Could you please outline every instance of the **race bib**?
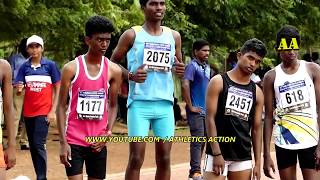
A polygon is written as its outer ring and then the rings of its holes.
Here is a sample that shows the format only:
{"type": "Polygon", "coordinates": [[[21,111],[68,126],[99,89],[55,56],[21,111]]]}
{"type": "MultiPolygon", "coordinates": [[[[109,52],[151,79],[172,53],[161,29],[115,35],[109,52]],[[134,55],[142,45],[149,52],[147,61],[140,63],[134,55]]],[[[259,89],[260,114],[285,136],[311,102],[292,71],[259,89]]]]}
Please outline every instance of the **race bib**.
{"type": "Polygon", "coordinates": [[[225,115],[230,115],[235,116],[243,120],[245,120],[247,121],[252,107],[253,101],[253,95],[251,91],[246,90],[231,86],[230,88],[229,86],[228,92],[225,110],[225,115]]]}
{"type": "Polygon", "coordinates": [[[161,71],[166,71],[166,72],[170,71],[171,67],[172,67],[171,58],[171,46],[170,44],[158,43],[154,43],[146,42],[144,46],[144,53],[143,60],[143,64],[146,64],[148,70],[161,71]]]}
{"type": "Polygon", "coordinates": [[[101,120],[104,113],[105,107],[105,100],[106,96],[105,95],[105,91],[79,91],[78,94],[78,101],[76,111],[77,109],[78,117],[79,119],[92,120],[101,120]]]}
{"type": "Polygon", "coordinates": [[[285,113],[290,112],[291,112],[307,108],[311,107],[310,106],[310,98],[306,84],[304,80],[298,80],[300,81],[292,82],[287,82],[283,85],[279,87],[280,98],[282,106],[282,110],[283,109],[285,113]]]}

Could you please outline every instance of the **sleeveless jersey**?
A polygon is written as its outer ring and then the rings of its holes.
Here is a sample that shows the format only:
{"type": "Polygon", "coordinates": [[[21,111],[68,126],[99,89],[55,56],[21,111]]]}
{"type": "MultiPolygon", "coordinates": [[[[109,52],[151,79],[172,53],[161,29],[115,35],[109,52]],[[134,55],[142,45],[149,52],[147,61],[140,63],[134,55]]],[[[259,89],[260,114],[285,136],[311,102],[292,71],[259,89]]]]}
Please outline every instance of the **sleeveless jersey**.
{"type": "Polygon", "coordinates": [[[171,29],[167,27],[162,27],[163,31],[161,35],[157,36],[152,36],[141,27],[143,26],[135,26],[131,28],[135,31],[135,39],[132,48],[128,51],[127,55],[128,65],[128,70],[131,72],[135,72],[142,64],[146,64],[147,72],[147,78],[144,83],[136,83],[132,81],[129,81],[129,85],[128,106],[135,100],[148,100],[152,101],[157,100],[167,100],[173,102],[173,94],[174,88],[172,75],[171,70],[172,66],[174,62],[175,48],[175,41],[171,29]]]}
{"type": "MultiPolygon", "coordinates": [[[[223,90],[219,95],[217,111],[215,119],[217,134],[218,137],[226,137],[235,138],[235,142],[219,142],[220,149],[223,156],[225,160],[232,161],[239,161],[250,160],[252,159],[251,154],[251,127],[253,122],[255,110],[256,100],[256,84],[252,81],[246,85],[242,85],[235,82],[231,80],[226,73],[222,75],[223,81],[223,90]]],[[[209,143],[207,143],[206,148],[206,153],[212,155],[213,155],[211,147],[209,143]]]]}
{"type": "Polygon", "coordinates": [[[75,58],[77,66],[77,71],[75,76],[72,82],[69,90],[69,94],[70,100],[68,112],[66,133],[67,143],[72,144],[83,146],[90,146],[90,144],[85,141],[85,136],[100,136],[105,134],[107,130],[108,114],[107,110],[108,90],[108,61],[109,61],[106,57],[102,57],[100,69],[99,73],[96,77],[92,77],[89,75],[84,57],[84,55],[75,58]]]}
{"type": "Polygon", "coordinates": [[[316,99],[313,81],[308,73],[307,74],[306,62],[302,60],[299,60],[300,65],[296,73],[290,75],[285,73],[282,69],[281,64],[275,67],[276,76],[274,82],[274,89],[276,101],[275,118],[276,120],[273,135],[277,146],[287,149],[303,149],[318,145],[319,135],[319,131],[317,121],[316,99]]]}

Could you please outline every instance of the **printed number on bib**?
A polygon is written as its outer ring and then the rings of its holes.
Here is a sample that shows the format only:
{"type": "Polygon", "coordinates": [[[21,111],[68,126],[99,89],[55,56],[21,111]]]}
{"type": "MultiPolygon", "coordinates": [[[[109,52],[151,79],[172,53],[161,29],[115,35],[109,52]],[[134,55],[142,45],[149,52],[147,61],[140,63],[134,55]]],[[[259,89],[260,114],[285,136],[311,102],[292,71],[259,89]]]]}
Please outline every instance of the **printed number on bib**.
{"type": "Polygon", "coordinates": [[[170,44],[156,43],[150,43],[146,42],[144,46],[144,53],[143,60],[143,64],[146,64],[148,69],[151,70],[165,71],[169,71],[171,68],[171,46],[170,44]]]}
{"type": "Polygon", "coordinates": [[[253,97],[252,92],[242,89],[234,87],[230,87],[228,90],[228,92],[225,110],[225,115],[230,115],[235,116],[241,119],[246,120],[247,120],[252,107],[253,101],[253,97]]]}
{"type": "Polygon", "coordinates": [[[97,120],[101,120],[105,109],[105,92],[103,91],[79,91],[78,96],[77,111],[79,119],[97,120]]]}
{"type": "Polygon", "coordinates": [[[279,85],[279,90],[282,104],[282,108],[283,108],[285,112],[289,112],[304,109],[310,107],[310,101],[309,103],[310,98],[308,92],[309,92],[307,88],[306,84],[304,80],[294,82],[290,83],[285,83],[284,85],[280,86],[279,85]]]}

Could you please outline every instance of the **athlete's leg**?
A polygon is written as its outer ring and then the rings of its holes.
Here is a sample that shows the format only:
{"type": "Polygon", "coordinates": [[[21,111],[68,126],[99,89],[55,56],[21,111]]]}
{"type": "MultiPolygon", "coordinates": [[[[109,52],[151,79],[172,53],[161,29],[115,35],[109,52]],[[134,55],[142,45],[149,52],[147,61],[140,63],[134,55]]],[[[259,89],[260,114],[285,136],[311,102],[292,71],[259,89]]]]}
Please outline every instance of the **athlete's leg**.
{"type": "Polygon", "coordinates": [[[228,170],[228,180],[249,180],[251,179],[252,169],[252,160],[246,160],[244,161],[239,161],[230,163],[228,170]]]}
{"type": "MultiPolygon", "coordinates": [[[[152,106],[152,102],[144,101],[135,101],[129,106],[128,111],[128,136],[131,137],[144,137],[148,135],[150,124],[150,120],[153,116],[152,106]]],[[[138,180],[140,175],[140,170],[144,160],[146,144],[145,142],[140,143],[138,142],[130,142],[129,145],[129,159],[126,171],[125,179],[128,180],[138,180]]]]}
{"type": "Polygon", "coordinates": [[[277,163],[281,180],[296,180],[296,173],[297,155],[297,150],[292,150],[286,149],[276,146],[275,147],[276,151],[277,163]]]}
{"type": "Polygon", "coordinates": [[[106,175],[106,168],[107,154],[107,150],[105,146],[100,152],[93,152],[91,148],[88,148],[88,150],[86,153],[85,163],[86,167],[86,171],[88,175],[88,180],[101,180],[105,179],[106,175]]]}
{"type": "Polygon", "coordinates": [[[129,159],[127,167],[125,176],[125,180],[139,180],[140,174],[140,170],[144,160],[146,144],[145,142],[140,143],[138,142],[130,142],[129,145],[129,151],[130,151],[129,155],[129,159]]]}
{"type": "Polygon", "coordinates": [[[296,175],[296,165],[295,165],[279,170],[279,172],[281,180],[297,180],[296,175]]]}
{"type": "Polygon", "coordinates": [[[204,166],[203,171],[204,171],[203,175],[203,179],[206,180],[225,180],[228,170],[228,165],[225,161],[225,167],[224,171],[222,175],[216,175],[213,171],[213,156],[206,154],[205,153],[204,166]]]}
{"type": "Polygon", "coordinates": [[[313,146],[315,147],[312,147],[305,149],[298,150],[298,154],[299,164],[303,175],[303,179],[306,180],[319,180],[320,178],[320,171],[316,171],[315,168],[315,158],[314,154],[317,146],[313,146]]]}
{"type": "Polygon", "coordinates": [[[228,174],[228,180],[251,180],[251,176],[252,170],[250,169],[246,170],[240,171],[229,171],[228,174]]]}
{"type": "Polygon", "coordinates": [[[157,167],[155,180],[170,180],[171,171],[170,166],[170,155],[172,144],[171,142],[164,142],[160,141],[162,142],[156,142],[155,146],[156,158],[156,163],[157,167]]]}
{"type": "Polygon", "coordinates": [[[66,173],[67,175],[69,180],[82,180],[83,178],[83,169],[84,157],[86,153],[86,148],[88,147],[84,147],[77,145],[70,144],[71,152],[71,160],[68,160],[69,164],[70,162],[71,167],[66,167],[66,173]]]}
{"type": "MultiPolygon", "coordinates": [[[[174,136],[174,124],[175,122],[172,102],[168,101],[159,101],[155,103],[154,107],[155,119],[153,119],[151,123],[153,131],[155,136],[160,138],[163,139],[169,138],[174,136]]],[[[171,172],[170,167],[170,155],[172,144],[173,143],[167,142],[163,142],[163,140],[159,141],[161,142],[156,142],[155,146],[157,170],[156,173],[156,180],[170,180],[170,176],[171,172]]]]}

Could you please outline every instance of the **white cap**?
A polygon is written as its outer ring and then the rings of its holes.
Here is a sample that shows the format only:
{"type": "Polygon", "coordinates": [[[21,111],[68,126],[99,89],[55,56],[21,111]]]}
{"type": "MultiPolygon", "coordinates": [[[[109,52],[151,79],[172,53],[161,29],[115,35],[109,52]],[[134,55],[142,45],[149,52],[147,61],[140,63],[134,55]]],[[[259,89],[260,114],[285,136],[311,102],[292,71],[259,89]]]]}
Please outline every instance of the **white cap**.
{"type": "Polygon", "coordinates": [[[27,39],[27,43],[26,44],[27,46],[33,43],[35,43],[40,44],[43,48],[44,42],[43,44],[43,39],[40,37],[36,35],[33,35],[27,39]]]}

